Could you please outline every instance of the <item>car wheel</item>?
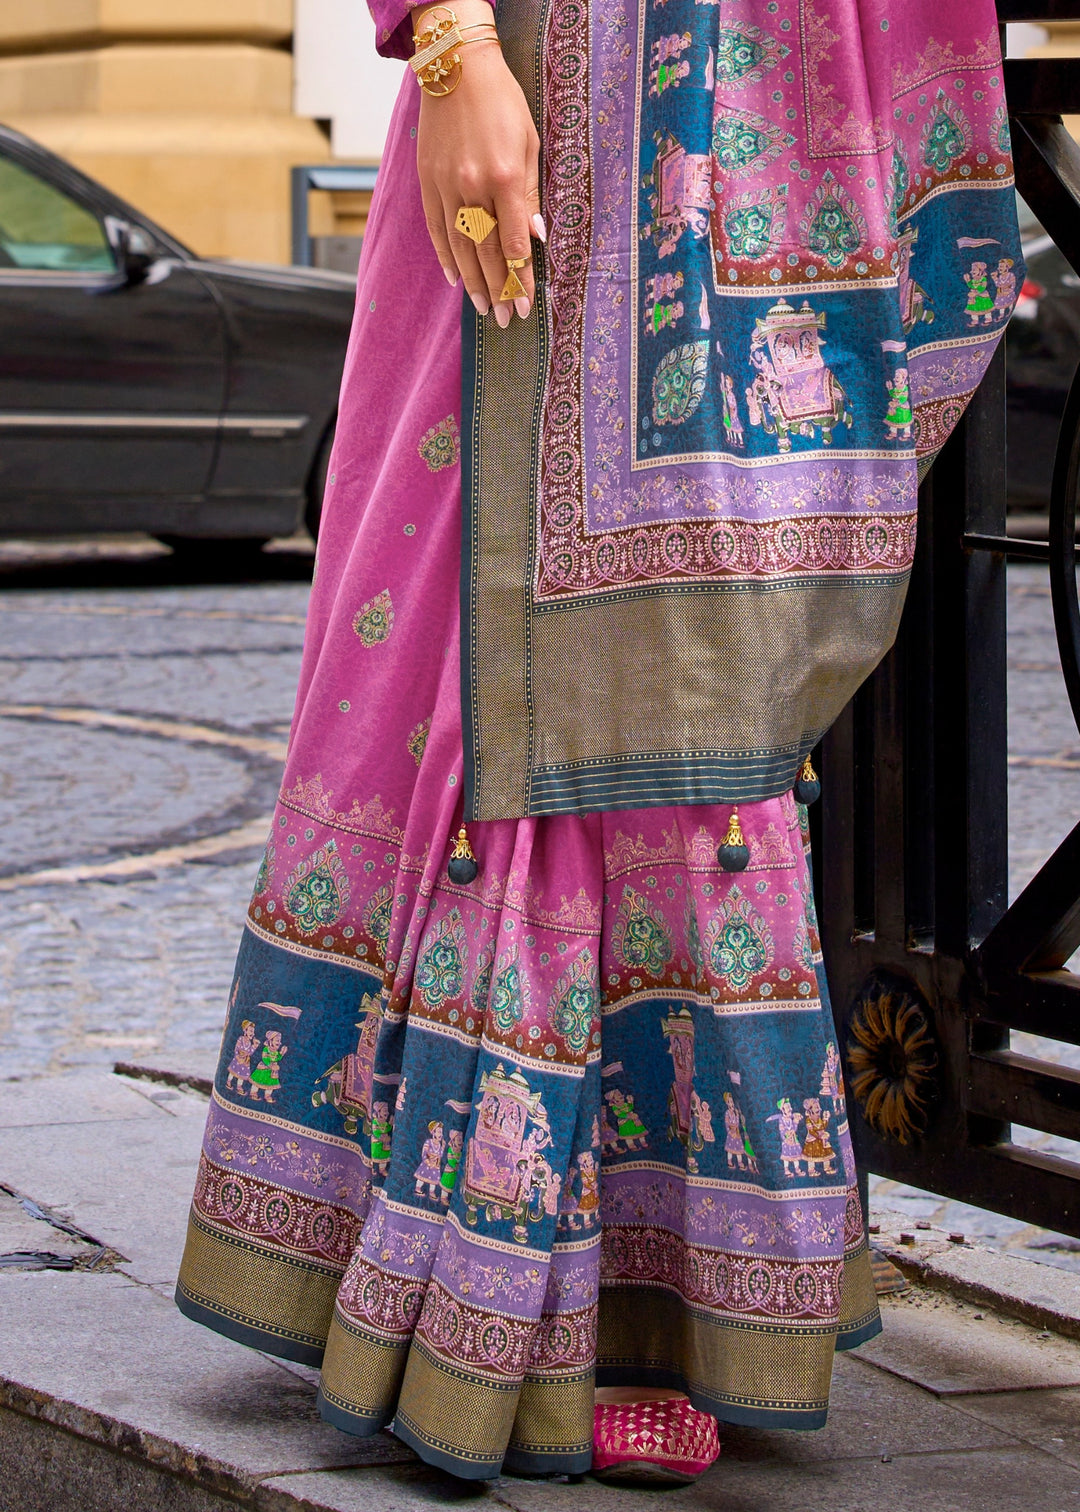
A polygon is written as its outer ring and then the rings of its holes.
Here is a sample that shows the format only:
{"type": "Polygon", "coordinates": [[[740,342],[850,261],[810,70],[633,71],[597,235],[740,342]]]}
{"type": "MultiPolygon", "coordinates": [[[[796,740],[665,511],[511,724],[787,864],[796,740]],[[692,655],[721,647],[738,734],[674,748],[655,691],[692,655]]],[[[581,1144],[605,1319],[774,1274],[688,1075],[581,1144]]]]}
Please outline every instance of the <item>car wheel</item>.
{"type": "Polygon", "coordinates": [[[309,476],[307,486],[307,500],[305,509],[304,522],[313,540],[317,541],[330,458],[335,438],[336,422],[332,422],[327,428],[315,457],[309,476]]]}

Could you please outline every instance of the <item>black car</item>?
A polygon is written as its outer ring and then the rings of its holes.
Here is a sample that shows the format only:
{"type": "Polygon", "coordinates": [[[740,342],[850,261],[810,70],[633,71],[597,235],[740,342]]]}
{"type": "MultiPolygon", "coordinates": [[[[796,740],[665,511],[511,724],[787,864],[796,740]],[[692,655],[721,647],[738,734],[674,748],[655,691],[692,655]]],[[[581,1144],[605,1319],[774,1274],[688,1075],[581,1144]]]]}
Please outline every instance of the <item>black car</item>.
{"type": "Polygon", "coordinates": [[[1020,217],[1027,274],[1007,337],[1008,489],[1010,510],[1046,513],[1059,428],[1069,388],[1080,361],[1080,277],[1021,201],[1020,217]]]}
{"type": "Polygon", "coordinates": [[[144,530],[176,546],[206,538],[251,546],[306,524],[316,532],[356,281],[341,273],[200,259],[169,234],[72,166],[13,130],[0,127],[0,536],[144,530]]]}

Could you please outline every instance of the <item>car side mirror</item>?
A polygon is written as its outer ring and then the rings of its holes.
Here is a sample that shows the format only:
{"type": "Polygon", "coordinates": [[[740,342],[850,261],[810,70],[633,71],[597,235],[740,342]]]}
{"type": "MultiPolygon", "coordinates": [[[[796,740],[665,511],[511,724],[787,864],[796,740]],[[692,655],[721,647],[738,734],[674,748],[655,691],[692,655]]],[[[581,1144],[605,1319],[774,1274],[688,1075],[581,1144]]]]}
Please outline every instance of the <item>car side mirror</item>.
{"type": "Polygon", "coordinates": [[[141,227],[115,216],[107,216],[105,222],[108,239],[116,259],[119,277],[119,287],[130,287],[143,283],[157,258],[157,249],[150,235],[141,227]]]}

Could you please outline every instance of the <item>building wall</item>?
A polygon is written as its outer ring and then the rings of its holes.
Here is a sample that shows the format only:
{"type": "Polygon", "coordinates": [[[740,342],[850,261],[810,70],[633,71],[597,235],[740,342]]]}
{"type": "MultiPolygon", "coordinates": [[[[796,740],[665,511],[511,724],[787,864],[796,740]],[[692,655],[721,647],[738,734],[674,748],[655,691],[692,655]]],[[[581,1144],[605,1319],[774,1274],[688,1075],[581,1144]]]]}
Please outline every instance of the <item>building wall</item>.
{"type": "MultiPolygon", "coordinates": [[[[289,169],[296,164],[327,162],[340,153],[353,160],[377,161],[399,70],[375,58],[363,0],[297,0],[304,43],[293,70],[294,0],[0,0],[0,120],[41,141],[138,206],[201,254],[287,263],[290,246],[289,169]]],[[[319,208],[324,231],[335,226],[332,202],[319,208]]]]}

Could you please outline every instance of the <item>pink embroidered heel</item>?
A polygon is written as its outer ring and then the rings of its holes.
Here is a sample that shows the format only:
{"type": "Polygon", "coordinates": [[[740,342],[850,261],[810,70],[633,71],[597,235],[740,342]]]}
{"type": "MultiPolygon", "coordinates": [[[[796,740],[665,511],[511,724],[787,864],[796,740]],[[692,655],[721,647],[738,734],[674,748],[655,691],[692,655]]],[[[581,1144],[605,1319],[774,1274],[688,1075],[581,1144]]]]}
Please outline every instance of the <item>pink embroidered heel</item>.
{"type": "Polygon", "coordinates": [[[597,1403],[595,1412],[593,1475],[605,1481],[654,1486],[690,1483],[711,1466],[721,1452],[716,1422],[711,1415],[695,1410],[686,1399],[663,1399],[624,1403],[597,1403]]]}

